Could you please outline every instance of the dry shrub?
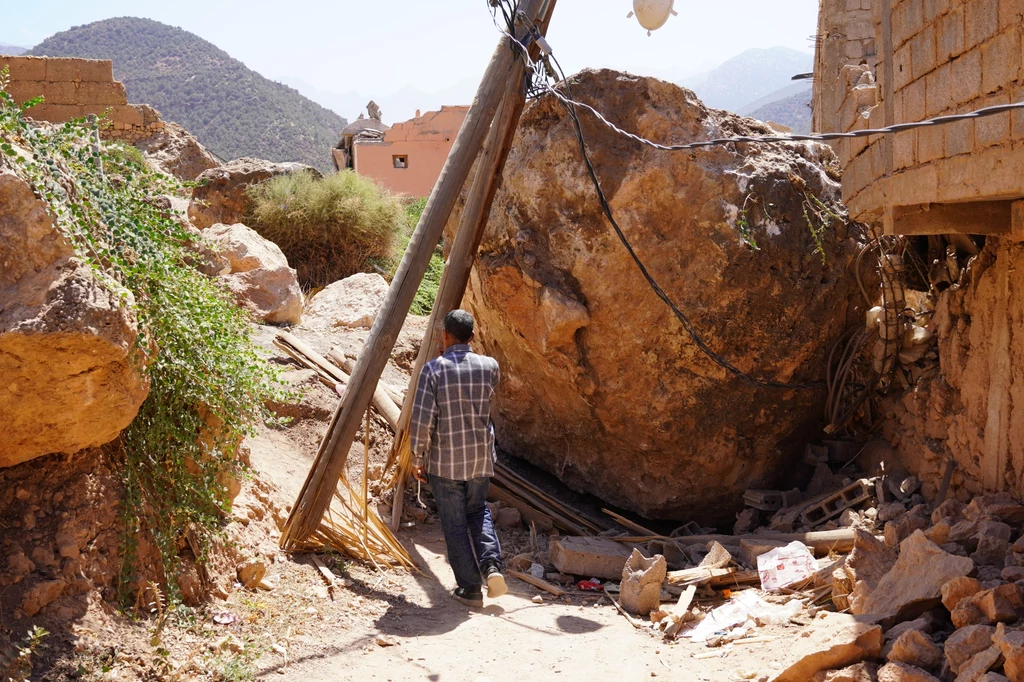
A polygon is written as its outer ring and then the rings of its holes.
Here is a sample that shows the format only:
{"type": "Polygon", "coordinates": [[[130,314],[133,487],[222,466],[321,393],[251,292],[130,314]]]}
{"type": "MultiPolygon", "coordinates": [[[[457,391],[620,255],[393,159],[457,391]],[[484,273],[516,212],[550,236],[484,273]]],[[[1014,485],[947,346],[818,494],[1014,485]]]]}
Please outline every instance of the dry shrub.
{"type": "Polygon", "coordinates": [[[297,273],[301,284],[306,290],[322,287],[353,274],[370,270],[392,258],[396,237],[406,226],[405,211],[400,201],[374,182],[351,171],[344,171],[319,179],[306,172],[274,177],[247,190],[253,202],[253,228],[280,247],[297,273]]]}

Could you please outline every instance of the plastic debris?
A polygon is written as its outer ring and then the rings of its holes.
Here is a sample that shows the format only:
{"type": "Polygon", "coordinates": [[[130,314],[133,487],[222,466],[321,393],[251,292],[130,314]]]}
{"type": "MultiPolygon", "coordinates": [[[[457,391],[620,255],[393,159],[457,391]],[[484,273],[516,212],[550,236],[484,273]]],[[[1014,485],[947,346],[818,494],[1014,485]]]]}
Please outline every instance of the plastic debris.
{"type": "Polygon", "coordinates": [[[768,591],[772,591],[787,586],[805,579],[813,575],[819,569],[812,553],[805,545],[797,540],[786,546],[771,550],[757,557],[757,566],[762,588],[768,591]]]}

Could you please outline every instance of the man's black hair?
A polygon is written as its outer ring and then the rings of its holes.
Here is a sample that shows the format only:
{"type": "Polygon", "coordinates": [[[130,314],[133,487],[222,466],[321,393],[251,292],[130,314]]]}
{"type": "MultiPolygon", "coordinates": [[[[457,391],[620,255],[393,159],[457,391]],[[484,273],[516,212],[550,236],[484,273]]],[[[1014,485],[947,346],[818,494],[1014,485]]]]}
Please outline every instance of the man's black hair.
{"type": "Polygon", "coordinates": [[[448,312],[444,319],[444,329],[454,337],[459,343],[467,343],[472,339],[474,331],[474,319],[470,313],[462,309],[458,309],[448,312]]]}

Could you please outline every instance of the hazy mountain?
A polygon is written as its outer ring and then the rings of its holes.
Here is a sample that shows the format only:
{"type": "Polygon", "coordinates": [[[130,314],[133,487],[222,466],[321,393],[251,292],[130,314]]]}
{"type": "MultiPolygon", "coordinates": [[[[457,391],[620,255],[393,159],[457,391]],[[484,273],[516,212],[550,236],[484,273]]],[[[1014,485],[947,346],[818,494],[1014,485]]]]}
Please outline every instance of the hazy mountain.
{"type": "Polygon", "coordinates": [[[811,86],[811,81],[807,80],[803,80],[794,83],[771,93],[763,97],[740,108],[735,112],[744,115],[749,115],[753,112],[761,108],[782,100],[788,99],[796,95],[805,95],[808,101],[810,100],[811,86]]]}
{"type": "Polygon", "coordinates": [[[812,124],[811,95],[810,89],[767,104],[749,113],[750,117],[763,121],[770,121],[782,124],[792,129],[794,133],[806,134],[811,132],[812,124]]]}
{"type": "Polygon", "coordinates": [[[247,155],[277,161],[299,161],[326,170],[333,168],[329,150],[338,140],[347,120],[287,86],[266,79],[214,45],[189,32],[147,19],[124,17],[79,26],[46,39],[29,52],[38,55],[112,59],[115,78],[124,83],[131,102],[151,104],[167,119],[181,124],[218,155],[227,160],[247,155]]]}
{"type": "Polygon", "coordinates": [[[20,55],[28,52],[30,48],[22,47],[1,43],[0,44],[0,54],[9,55],[20,55]]]}
{"type": "Polygon", "coordinates": [[[706,105],[737,112],[778,91],[793,85],[792,75],[813,71],[813,55],[784,47],[774,47],[765,49],[749,49],[734,57],[708,72],[680,80],[681,84],[695,91],[706,105]]]}

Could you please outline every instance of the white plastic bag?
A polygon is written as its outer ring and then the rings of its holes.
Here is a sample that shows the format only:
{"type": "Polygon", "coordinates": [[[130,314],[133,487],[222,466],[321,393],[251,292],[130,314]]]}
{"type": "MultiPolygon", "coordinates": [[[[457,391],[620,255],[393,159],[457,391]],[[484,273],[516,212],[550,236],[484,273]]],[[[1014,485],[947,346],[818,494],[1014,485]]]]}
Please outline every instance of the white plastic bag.
{"type": "Polygon", "coordinates": [[[787,586],[805,579],[813,575],[817,570],[817,564],[812,553],[805,545],[797,540],[784,547],[774,549],[757,557],[757,566],[762,588],[767,591],[771,591],[787,586]]]}

